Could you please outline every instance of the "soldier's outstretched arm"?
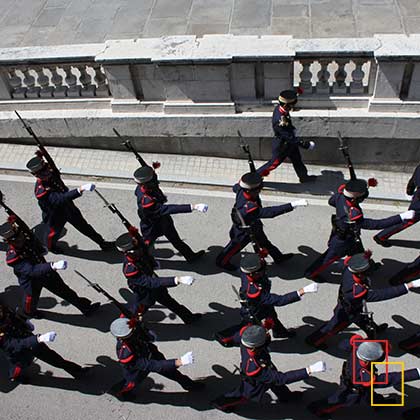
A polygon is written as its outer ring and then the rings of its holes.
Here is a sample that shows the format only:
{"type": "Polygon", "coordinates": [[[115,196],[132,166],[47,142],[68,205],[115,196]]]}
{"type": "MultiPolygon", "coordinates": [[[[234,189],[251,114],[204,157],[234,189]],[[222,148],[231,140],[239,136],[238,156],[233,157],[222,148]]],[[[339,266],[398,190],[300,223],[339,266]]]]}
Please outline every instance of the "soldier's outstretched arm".
{"type": "MultiPolygon", "coordinates": [[[[389,372],[387,376],[385,373],[383,373],[377,376],[375,380],[375,388],[385,388],[400,385],[402,381],[402,374],[399,372],[389,372]]],[[[404,383],[407,382],[418,380],[420,379],[420,368],[412,368],[414,369],[404,370],[403,374],[404,376],[404,383]]]]}
{"type": "Polygon", "coordinates": [[[407,220],[408,213],[409,212],[404,212],[399,215],[391,216],[387,218],[381,219],[375,219],[363,218],[361,222],[361,228],[368,230],[377,230],[384,229],[388,227],[393,226],[402,222],[403,221],[407,220]]]}

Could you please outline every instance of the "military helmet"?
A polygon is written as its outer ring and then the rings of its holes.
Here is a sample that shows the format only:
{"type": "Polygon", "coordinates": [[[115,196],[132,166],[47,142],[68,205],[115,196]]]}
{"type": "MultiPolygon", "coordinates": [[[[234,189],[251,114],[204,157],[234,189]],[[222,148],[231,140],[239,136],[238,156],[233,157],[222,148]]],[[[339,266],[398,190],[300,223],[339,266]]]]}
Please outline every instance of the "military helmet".
{"type": "Polygon", "coordinates": [[[132,331],[132,329],[129,324],[129,320],[126,318],[117,318],[111,323],[110,327],[110,331],[113,336],[117,338],[123,338],[129,336],[132,331]]]}
{"type": "Polygon", "coordinates": [[[266,343],[267,337],[266,330],[262,326],[256,325],[252,325],[247,327],[242,334],[241,338],[241,342],[245,347],[250,348],[257,348],[261,347],[266,343]]]}
{"type": "Polygon", "coordinates": [[[279,102],[281,102],[285,104],[294,104],[297,102],[298,96],[296,91],[292,90],[285,90],[281,92],[278,98],[279,102]]]}
{"type": "Polygon", "coordinates": [[[353,273],[361,273],[367,271],[370,267],[370,258],[366,257],[367,256],[363,253],[359,253],[352,256],[348,262],[348,266],[349,270],[353,273]]]}
{"type": "Polygon", "coordinates": [[[26,166],[29,171],[34,174],[38,172],[44,168],[45,163],[43,159],[37,156],[35,156],[27,162],[26,166]]]}
{"type": "Polygon", "coordinates": [[[146,183],[152,180],[155,174],[155,173],[152,167],[148,166],[143,166],[139,168],[134,172],[133,176],[136,182],[142,184],[146,183]]]}
{"type": "Polygon", "coordinates": [[[262,178],[257,172],[251,172],[244,174],[241,178],[239,184],[241,188],[249,190],[255,189],[262,186],[263,179],[262,178]]]}
{"type": "Polygon", "coordinates": [[[246,254],[241,258],[240,265],[240,270],[245,273],[252,273],[258,271],[261,267],[261,260],[258,254],[246,254]]]}
{"type": "Polygon", "coordinates": [[[349,181],[345,184],[345,186],[344,195],[350,198],[356,198],[367,194],[368,192],[368,184],[366,180],[362,179],[354,179],[349,181]]]}
{"type": "Polygon", "coordinates": [[[127,252],[132,250],[136,248],[136,244],[133,240],[133,237],[129,234],[131,233],[124,233],[117,238],[115,242],[115,245],[118,250],[122,252],[127,252]]]}
{"type": "Polygon", "coordinates": [[[5,240],[9,240],[12,239],[17,236],[17,234],[15,230],[14,230],[12,226],[9,222],[6,222],[1,225],[0,226],[0,236],[2,236],[5,240]]]}
{"type": "Polygon", "coordinates": [[[384,355],[384,351],[382,346],[379,342],[369,341],[363,341],[358,347],[356,353],[357,357],[361,360],[367,362],[377,361],[381,359],[384,355]]]}

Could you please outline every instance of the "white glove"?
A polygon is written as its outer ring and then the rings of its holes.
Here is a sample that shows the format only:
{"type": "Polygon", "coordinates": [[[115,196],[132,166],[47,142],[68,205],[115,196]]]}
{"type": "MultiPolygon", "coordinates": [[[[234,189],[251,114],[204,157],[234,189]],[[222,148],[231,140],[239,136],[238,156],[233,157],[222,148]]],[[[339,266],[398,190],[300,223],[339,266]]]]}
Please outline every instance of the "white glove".
{"type": "Polygon", "coordinates": [[[322,361],[319,361],[311,365],[307,368],[308,374],[323,372],[327,371],[326,370],[326,363],[322,361]]]}
{"type": "Polygon", "coordinates": [[[208,204],[200,203],[198,204],[196,204],[192,205],[192,210],[195,210],[204,213],[206,213],[208,209],[208,204]]]}
{"type": "Polygon", "coordinates": [[[182,284],[190,286],[193,284],[194,280],[195,279],[191,276],[176,276],[175,279],[176,284],[182,284]]]}
{"type": "Polygon", "coordinates": [[[51,263],[51,268],[57,271],[58,270],[64,270],[66,269],[68,265],[67,261],[63,260],[58,261],[53,263],[51,263]]]}
{"type": "Polygon", "coordinates": [[[38,342],[53,342],[55,339],[57,335],[57,333],[53,331],[38,336],[38,342]]]}
{"type": "Polygon", "coordinates": [[[413,210],[409,210],[405,212],[404,212],[399,215],[400,216],[402,221],[413,219],[415,216],[415,211],[413,210]]]}
{"type": "Polygon", "coordinates": [[[315,149],[315,145],[316,146],[314,141],[309,141],[309,146],[308,150],[310,151],[315,149]]]}
{"type": "Polygon", "coordinates": [[[420,286],[420,279],[415,280],[411,281],[412,288],[419,288],[420,286]]]}
{"type": "Polygon", "coordinates": [[[306,207],[308,205],[308,201],[305,199],[299,199],[301,200],[294,201],[289,204],[291,204],[293,208],[300,207],[306,207]]]}
{"type": "Polygon", "coordinates": [[[318,283],[314,282],[312,282],[312,283],[304,287],[303,288],[304,293],[317,293],[318,289],[318,283]]]}
{"type": "Polygon", "coordinates": [[[95,188],[95,184],[91,183],[86,183],[88,184],[85,184],[80,187],[79,188],[79,192],[88,191],[93,191],[95,188]]]}
{"type": "Polygon", "coordinates": [[[182,366],[184,366],[189,365],[194,363],[194,357],[192,352],[190,351],[185,354],[180,358],[182,366]]]}

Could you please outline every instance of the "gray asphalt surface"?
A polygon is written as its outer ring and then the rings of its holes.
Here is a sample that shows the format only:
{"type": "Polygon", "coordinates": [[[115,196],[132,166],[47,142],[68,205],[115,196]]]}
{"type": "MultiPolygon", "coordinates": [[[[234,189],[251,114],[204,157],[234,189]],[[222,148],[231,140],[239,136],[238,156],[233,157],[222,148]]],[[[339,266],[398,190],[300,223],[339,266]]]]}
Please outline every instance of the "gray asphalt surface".
{"type": "MultiPolygon", "coordinates": [[[[273,361],[280,370],[296,369],[324,359],[328,366],[327,372],[313,376],[309,380],[291,385],[293,390],[306,390],[303,403],[278,405],[267,396],[264,408],[249,405],[237,414],[225,414],[209,408],[208,401],[235,386],[240,378],[232,373],[239,362],[239,349],[225,349],[212,339],[213,332],[233,324],[239,319],[238,307],[231,285],[239,286],[238,277],[220,272],[214,264],[214,258],[227,241],[233,197],[216,191],[203,189],[193,196],[187,191],[168,193],[170,203],[195,203],[206,202],[210,205],[208,214],[175,215],[175,223],[182,237],[195,249],[208,249],[208,254],[199,262],[189,266],[165,240],[156,244],[156,254],[161,263],[160,275],[192,274],[197,280],[191,287],[181,285],[170,290],[171,294],[194,311],[204,313],[203,319],[194,326],[186,326],[164,308],[154,307],[147,316],[150,327],[157,333],[159,349],[169,358],[180,356],[191,349],[196,355],[196,363],[181,370],[194,378],[203,378],[208,387],[204,393],[188,394],[179,385],[153,373],[137,390],[137,399],[133,402],[121,402],[105,392],[122,377],[115,356],[115,340],[108,331],[109,324],[119,314],[108,302],[92,318],[86,318],[47,291],[43,292],[40,306],[47,314],[46,319],[34,321],[36,332],[56,331],[59,337],[50,346],[68,359],[94,367],[89,379],[77,382],[64,372],[37,361],[31,370],[31,384],[17,386],[8,382],[6,362],[0,354],[0,418],[33,420],[38,419],[86,420],[95,419],[125,420],[130,419],[234,419],[238,418],[261,419],[308,419],[315,418],[304,408],[307,403],[332,393],[339,376],[344,355],[335,345],[358,329],[353,327],[331,341],[327,352],[315,351],[304,344],[304,337],[319,323],[330,318],[337,298],[339,274],[329,274],[317,294],[305,295],[301,302],[277,310],[286,327],[298,327],[297,338],[290,340],[274,340],[271,347],[273,361]]],[[[294,252],[298,255],[281,267],[270,266],[274,293],[285,293],[300,288],[310,282],[301,277],[305,267],[325,248],[330,229],[329,222],[331,207],[312,205],[265,222],[265,229],[271,239],[285,252],[294,252]]],[[[69,261],[69,269],[61,274],[64,280],[81,295],[104,302],[103,298],[85,284],[72,270],[78,269],[123,302],[131,296],[121,271],[121,254],[99,252],[96,245],[80,234],[71,226],[67,226],[68,232],[62,240],[69,245],[65,257],[48,254],[47,259],[53,261],[64,258],[69,261]]],[[[395,300],[370,305],[377,322],[391,323],[387,336],[393,344],[391,360],[403,360],[406,367],[420,367],[418,359],[401,353],[395,343],[414,332],[419,321],[418,294],[411,293],[395,300]]],[[[373,249],[377,261],[383,261],[384,267],[375,274],[375,285],[379,287],[406,262],[411,261],[419,254],[418,225],[398,235],[398,246],[386,249],[378,247],[372,240],[373,233],[365,232],[363,236],[365,245],[373,249]]],[[[0,188],[6,196],[8,204],[30,225],[36,226],[42,218],[33,193],[33,182],[6,181],[0,177],[0,188]]],[[[118,218],[105,209],[95,193],[86,193],[77,202],[86,218],[109,240],[114,239],[125,230],[118,218]]],[[[105,196],[115,203],[131,222],[138,223],[133,187],[125,185],[118,189],[99,188],[105,196]]],[[[420,380],[406,385],[406,408],[385,408],[375,414],[384,419],[398,419],[403,409],[418,405],[420,380]]],[[[21,298],[11,268],[0,264],[0,295],[15,303],[21,298]]],[[[369,408],[354,408],[340,411],[334,418],[343,419],[366,418],[374,413],[369,408]]],[[[365,210],[367,216],[377,218],[390,216],[389,206],[365,210]]],[[[395,207],[395,213],[406,209],[395,207]]],[[[278,204],[265,200],[265,205],[278,204]]]]}

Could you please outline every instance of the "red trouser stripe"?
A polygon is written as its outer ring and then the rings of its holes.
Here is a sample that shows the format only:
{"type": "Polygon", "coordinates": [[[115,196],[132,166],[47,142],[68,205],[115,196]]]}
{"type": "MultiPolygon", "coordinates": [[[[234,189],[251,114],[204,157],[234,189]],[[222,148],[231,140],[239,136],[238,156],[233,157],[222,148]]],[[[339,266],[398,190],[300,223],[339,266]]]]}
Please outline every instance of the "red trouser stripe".
{"type": "Polygon", "coordinates": [[[388,239],[393,235],[409,227],[415,223],[415,221],[414,220],[410,220],[402,226],[399,227],[395,229],[386,235],[382,236],[379,237],[379,240],[383,241],[388,239]]]}
{"type": "Polygon", "coordinates": [[[12,379],[15,379],[19,377],[21,373],[22,370],[20,366],[16,366],[14,370],[12,375],[12,379]]]}
{"type": "Polygon", "coordinates": [[[419,347],[420,345],[420,341],[416,342],[416,343],[405,346],[404,347],[404,348],[409,349],[416,348],[414,347],[419,347]]]}
{"type": "Polygon", "coordinates": [[[56,233],[54,229],[51,226],[50,231],[48,235],[47,245],[49,250],[50,250],[52,246],[52,242],[53,238],[56,233]]]}
{"type": "Polygon", "coordinates": [[[323,409],[322,409],[316,413],[318,414],[331,413],[342,407],[345,407],[345,404],[339,404],[323,409]]]}
{"type": "Polygon", "coordinates": [[[348,322],[346,321],[341,323],[331,331],[327,333],[321,337],[316,341],[314,343],[316,346],[324,342],[328,338],[334,335],[338,332],[342,331],[348,324],[348,322]]]}
{"type": "Polygon", "coordinates": [[[329,266],[333,263],[341,258],[342,257],[336,256],[329,260],[321,266],[314,272],[309,276],[313,279],[316,277],[329,266]]]}
{"type": "Polygon", "coordinates": [[[240,243],[233,247],[233,248],[222,260],[222,265],[224,265],[228,264],[233,255],[234,255],[241,249],[241,245],[240,243]]]}
{"type": "Polygon", "coordinates": [[[280,163],[280,160],[278,159],[276,159],[270,166],[267,170],[270,172],[278,167],[280,163]]]}
{"type": "Polygon", "coordinates": [[[30,314],[32,309],[32,296],[28,295],[25,298],[25,312],[28,314],[30,314]]]}
{"type": "Polygon", "coordinates": [[[249,400],[246,398],[242,397],[240,400],[224,404],[224,405],[219,406],[222,410],[226,409],[226,408],[242,404],[246,403],[249,400]]]}

